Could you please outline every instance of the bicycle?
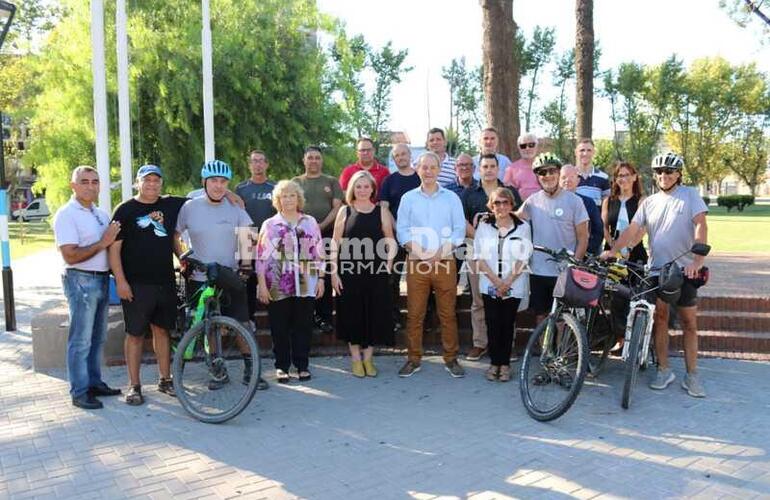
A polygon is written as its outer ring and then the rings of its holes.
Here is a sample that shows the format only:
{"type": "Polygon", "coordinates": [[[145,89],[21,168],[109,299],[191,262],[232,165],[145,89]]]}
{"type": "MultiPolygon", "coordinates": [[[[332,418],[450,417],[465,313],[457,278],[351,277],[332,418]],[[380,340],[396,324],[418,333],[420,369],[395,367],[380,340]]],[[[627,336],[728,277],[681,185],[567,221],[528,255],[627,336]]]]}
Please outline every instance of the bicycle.
{"type": "Polygon", "coordinates": [[[206,281],[188,297],[185,289],[188,284],[180,274],[178,281],[179,310],[178,319],[178,330],[185,332],[173,347],[173,359],[172,368],[174,388],[179,402],[186,411],[203,423],[222,423],[239,415],[250,403],[256,391],[261,369],[258,346],[254,335],[238,321],[220,314],[220,303],[223,291],[221,284],[229,279],[240,279],[230,270],[214,264],[206,264],[191,257],[192,250],[179,257],[180,263],[187,265],[187,270],[196,270],[206,275],[206,281]],[[233,382],[230,377],[238,375],[240,379],[233,382]]]}
{"type": "MultiPolygon", "coordinates": [[[[525,348],[519,375],[521,397],[528,414],[533,418],[540,421],[549,421],[560,417],[571,407],[580,391],[588,370],[589,344],[586,329],[576,316],[573,308],[589,306],[594,307],[598,304],[576,304],[554,294],[551,310],[546,319],[536,326],[525,348]]],[[[574,269],[587,272],[589,281],[593,275],[598,279],[594,287],[604,285],[598,281],[601,277],[595,273],[602,268],[593,258],[585,262],[579,261],[566,250],[556,251],[536,245],[533,250],[548,253],[555,262],[566,265],[565,270],[574,269]]]]}
{"type": "Polygon", "coordinates": [[[667,285],[663,283],[653,285],[650,281],[650,273],[671,265],[676,265],[675,261],[688,253],[705,256],[710,252],[710,246],[702,243],[695,243],[691,249],[683,253],[661,268],[652,269],[647,266],[631,263],[624,263],[637,279],[632,281],[629,287],[619,286],[616,292],[630,301],[629,311],[626,322],[625,340],[621,356],[622,360],[625,364],[621,404],[622,408],[626,409],[630,407],[631,395],[637,379],[639,370],[646,368],[653,353],[652,345],[652,334],[657,298],[655,292],[660,289],[665,289],[667,285]]]}

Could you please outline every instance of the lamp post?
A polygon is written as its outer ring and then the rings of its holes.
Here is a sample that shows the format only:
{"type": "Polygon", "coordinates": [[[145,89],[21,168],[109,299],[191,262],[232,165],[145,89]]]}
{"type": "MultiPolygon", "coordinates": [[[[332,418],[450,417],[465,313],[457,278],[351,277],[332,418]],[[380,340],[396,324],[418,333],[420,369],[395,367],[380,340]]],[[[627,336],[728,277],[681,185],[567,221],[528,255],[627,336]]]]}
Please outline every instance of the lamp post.
{"type": "MultiPolygon", "coordinates": [[[[10,252],[8,222],[8,212],[9,208],[5,173],[4,148],[1,131],[0,134],[0,247],[2,251],[2,274],[5,322],[5,331],[16,331],[16,323],[12,271],[10,265],[10,252]]],[[[16,10],[15,4],[0,0],[0,49],[1,49],[14,17],[16,10]]],[[[2,130],[2,113],[0,113],[0,130],[2,130]]]]}

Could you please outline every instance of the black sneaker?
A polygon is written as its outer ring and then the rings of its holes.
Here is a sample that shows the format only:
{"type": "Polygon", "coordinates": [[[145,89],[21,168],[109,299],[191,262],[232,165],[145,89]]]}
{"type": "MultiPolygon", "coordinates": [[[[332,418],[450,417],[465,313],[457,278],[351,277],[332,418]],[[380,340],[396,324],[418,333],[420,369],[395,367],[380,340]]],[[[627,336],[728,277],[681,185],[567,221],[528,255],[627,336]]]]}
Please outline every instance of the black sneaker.
{"type": "Polygon", "coordinates": [[[103,408],[103,403],[94,396],[87,392],[85,394],[76,397],[72,397],[72,404],[79,408],[88,410],[99,409],[103,408]]]}
{"type": "Polygon", "coordinates": [[[208,390],[217,390],[222,388],[225,384],[229,383],[229,375],[224,364],[224,359],[220,357],[213,359],[209,372],[210,379],[208,383],[208,390]]]}
{"type": "Polygon", "coordinates": [[[259,377],[256,389],[259,391],[263,391],[269,389],[269,384],[261,377],[259,377]]]}
{"type": "Polygon", "coordinates": [[[175,388],[174,390],[173,380],[170,378],[167,379],[161,378],[158,384],[158,391],[166,394],[172,397],[176,397],[175,388]]]}

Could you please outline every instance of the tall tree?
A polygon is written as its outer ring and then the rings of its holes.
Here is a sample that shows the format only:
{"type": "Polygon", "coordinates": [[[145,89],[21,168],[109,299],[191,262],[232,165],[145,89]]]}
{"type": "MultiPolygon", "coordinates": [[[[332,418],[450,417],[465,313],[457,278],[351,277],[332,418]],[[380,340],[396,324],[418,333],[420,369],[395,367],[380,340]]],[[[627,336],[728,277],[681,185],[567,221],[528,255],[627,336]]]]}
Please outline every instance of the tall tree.
{"type": "Polygon", "coordinates": [[[575,134],[577,138],[591,137],[592,131],[594,60],[593,0],[576,0],[576,33],[575,56],[576,86],[576,130],[575,134]]]}
{"type": "Polygon", "coordinates": [[[512,158],[517,153],[515,143],[520,132],[518,91],[520,76],[518,63],[514,50],[517,27],[513,17],[513,0],[480,0],[483,15],[482,19],[483,39],[482,38],[485,107],[488,124],[498,130],[500,151],[512,158]]]}
{"type": "Polygon", "coordinates": [[[524,130],[528,131],[531,130],[532,107],[538,96],[536,91],[540,72],[548,63],[552,57],[555,44],[555,28],[551,27],[545,28],[536,25],[533,35],[532,40],[523,47],[520,65],[521,77],[528,77],[529,81],[529,88],[526,94],[526,110],[524,114],[525,121],[524,130]]]}
{"type": "Polygon", "coordinates": [[[553,83],[559,90],[559,96],[545,107],[541,113],[542,122],[549,127],[549,135],[554,141],[554,152],[562,158],[572,158],[574,154],[573,132],[574,128],[574,118],[571,114],[568,107],[566,88],[569,81],[575,77],[574,50],[570,49],[559,58],[553,74],[553,83]]]}
{"type": "Polygon", "coordinates": [[[449,84],[455,111],[454,125],[450,122],[450,128],[454,128],[457,132],[457,148],[462,151],[473,151],[475,147],[473,136],[483,128],[482,114],[483,108],[482,70],[480,67],[474,68],[468,68],[464,57],[457,59],[453,59],[449,67],[442,68],[442,75],[449,84]]]}
{"type": "Polygon", "coordinates": [[[401,82],[402,76],[414,68],[404,65],[409,50],[394,51],[390,40],[380,51],[370,50],[368,55],[370,66],[375,75],[375,87],[369,102],[371,117],[371,135],[375,142],[375,147],[379,147],[382,140],[380,136],[389,120],[390,112],[391,96],[394,86],[401,82]]]}

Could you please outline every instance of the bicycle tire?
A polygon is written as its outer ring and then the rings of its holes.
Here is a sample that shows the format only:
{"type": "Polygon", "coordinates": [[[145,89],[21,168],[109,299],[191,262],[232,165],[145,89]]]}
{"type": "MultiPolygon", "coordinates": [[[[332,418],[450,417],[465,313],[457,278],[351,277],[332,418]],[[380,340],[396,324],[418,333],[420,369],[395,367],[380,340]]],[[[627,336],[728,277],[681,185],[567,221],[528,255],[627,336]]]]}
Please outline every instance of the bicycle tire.
{"type": "MultiPolygon", "coordinates": [[[[225,328],[241,339],[248,346],[252,361],[249,381],[242,395],[238,396],[233,403],[221,411],[217,411],[209,406],[199,404],[193,397],[195,392],[191,390],[191,385],[185,381],[185,366],[193,361],[185,361],[185,352],[192,342],[196,342],[196,360],[202,353],[205,321],[197,324],[185,333],[178,345],[174,355],[172,369],[174,386],[178,400],[183,408],[191,415],[198,420],[205,423],[223,423],[239,415],[249,404],[255,395],[259,378],[261,374],[261,365],[258,346],[254,335],[238,322],[231,318],[223,316],[213,316],[207,319],[210,328],[225,328]]],[[[212,395],[213,390],[205,389],[212,395]]],[[[246,368],[244,362],[244,374],[246,368]]]]}
{"type": "Polygon", "coordinates": [[[630,406],[632,392],[635,385],[640,367],[640,353],[643,336],[647,326],[647,314],[643,312],[638,312],[633,321],[631,337],[629,343],[628,355],[626,360],[625,373],[621,404],[624,409],[628,409],[630,406]]]}
{"type": "MultiPolygon", "coordinates": [[[[560,313],[557,322],[563,322],[564,326],[563,332],[567,332],[574,338],[575,374],[568,389],[564,390],[561,375],[557,376],[555,382],[551,374],[557,364],[544,367],[537,351],[541,350],[542,341],[550,316],[536,327],[529,339],[523,356],[519,374],[520,396],[527,412],[533,419],[544,422],[558,418],[568,411],[575,401],[582,387],[587,371],[588,344],[585,330],[572,314],[566,313],[560,313]],[[559,387],[556,393],[562,397],[550,407],[541,408],[536,401],[535,393],[537,387],[546,387],[551,385],[559,387]],[[545,383],[536,383],[535,379],[544,374],[549,378],[545,383]],[[530,372],[538,370],[534,377],[530,377],[530,372]]],[[[562,332],[561,343],[566,345],[564,334],[562,332]]]]}

